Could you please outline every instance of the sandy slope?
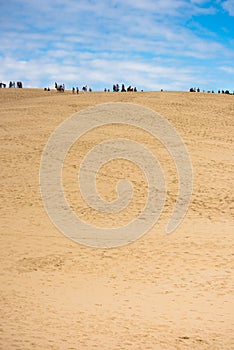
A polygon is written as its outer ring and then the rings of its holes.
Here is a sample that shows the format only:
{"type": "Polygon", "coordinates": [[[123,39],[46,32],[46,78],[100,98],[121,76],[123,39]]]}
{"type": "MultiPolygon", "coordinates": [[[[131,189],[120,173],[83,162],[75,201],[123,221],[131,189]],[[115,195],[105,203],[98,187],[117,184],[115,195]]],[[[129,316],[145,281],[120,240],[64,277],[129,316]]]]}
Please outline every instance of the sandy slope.
{"type": "MultiPolygon", "coordinates": [[[[0,89],[1,180],[1,243],[0,248],[1,268],[0,287],[1,303],[0,350],[51,349],[107,350],[128,349],[229,349],[234,348],[233,327],[232,279],[233,257],[232,245],[233,241],[233,168],[234,96],[197,93],[96,93],[73,95],[69,92],[62,94],[37,90],[0,89]],[[75,243],[64,236],[53,226],[44,210],[39,191],[39,170],[41,154],[49,136],[56,126],[75,112],[98,103],[117,101],[138,103],[156,110],[169,120],[184,139],[192,160],[194,173],[194,187],[192,199],[187,215],[181,226],[172,235],[166,236],[164,229],[176,198],[177,189],[174,164],[158,145],[142,133],[136,137],[154,149],[164,168],[168,185],[167,205],[159,221],[149,233],[130,245],[110,250],[89,248],[75,243]]],[[[71,178],[77,153],[73,152],[64,174],[65,190],[73,208],[88,221],[105,224],[105,218],[96,216],[89,210],[80,211],[77,203],[76,180],[71,178]]],[[[122,131],[110,128],[93,134],[87,134],[76,150],[82,154],[104,135],[114,135],[122,131]]],[[[133,217],[139,208],[139,202],[144,196],[143,185],[131,208],[133,217]]],[[[112,196],[111,187],[99,180],[99,187],[104,197],[112,196]]],[[[111,217],[111,222],[124,220],[132,214],[129,210],[126,215],[118,219],[111,217]]],[[[136,171],[135,186],[141,183],[141,175],[136,171]]],[[[129,170],[127,164],[121,169],[129,170]]]]}

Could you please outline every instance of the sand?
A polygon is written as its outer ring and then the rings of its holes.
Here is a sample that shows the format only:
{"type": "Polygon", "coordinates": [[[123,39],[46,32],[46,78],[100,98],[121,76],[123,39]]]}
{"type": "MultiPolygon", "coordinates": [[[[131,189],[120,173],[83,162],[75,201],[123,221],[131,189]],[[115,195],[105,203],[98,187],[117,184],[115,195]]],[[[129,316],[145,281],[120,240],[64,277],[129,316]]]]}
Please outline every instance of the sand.
{"type": "Polygon", "coordinates": [[[0,89],[1,181],[1,236],[0,255],[1,261],[0,298],[0,350],[55,349],[102,350],[213,349],[234,349],[233,324],[233,249],[233,174],[234,96],[198,93],[161,92],[143,93],[92,93],[73,95],[70,91],[65,93],[47,92],[37,89],[0,89]],[[110,249],[96,249],[78,244],[63,235],[51,222],[44,209],[39,188],[39,171],[42,152],[51,133],[60,123],[79,110],[105,102],[132,102],[148,107],[160,113],[171,122],[183,139],[190,155],[193,167],[194,184],[191,202],[184,222],[170,235],[165,234],[165,228],[171,213],[178,189],[174,164],[158,143],[143,133],[136,136],[132,130],[108,127],[86,135],[71,153],[64,171],[64,187],[71,205],[76,212],[97,225],[123,223],[141,209],[145,188],[142,181],[142,174],[128,164],[111,164],[117,171],[104,170],[105,180],[97,179],[99,189],[105,199],[113,198],[113,184],[120,169],[134,181],[138,191],[126,213],[116,217],[98,216],[84,204],[77,193],[76,170],[81,157],[88,149],[107,135],[113,136],[129,132],[150,147],[157,155],[165,171],[168,187],[167,203],[159,220],[149,232],[135,242],[122,247],[110,249]]]}

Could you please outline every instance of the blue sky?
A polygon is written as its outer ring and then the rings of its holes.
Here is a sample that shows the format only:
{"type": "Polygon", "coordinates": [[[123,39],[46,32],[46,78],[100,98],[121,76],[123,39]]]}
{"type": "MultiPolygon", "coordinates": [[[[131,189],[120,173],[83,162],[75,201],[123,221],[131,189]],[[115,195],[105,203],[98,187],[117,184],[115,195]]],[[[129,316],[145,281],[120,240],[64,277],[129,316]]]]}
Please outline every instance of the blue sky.
{"type": "Polygon", "coordinates": [[[0,58],[0,81],[6,82],[22,80],[25,87],[54,87],[54,82],[63,83],[68,87],[87,85],[95,90],[111,89],[114,83],[122,83],[146,90],[187,90],[191,87],[199,87],[206,90],[228,89],[234,91],[234,0],[126,0],[0,0],[1,19],[0,24],[1,33],[0,58]]]}

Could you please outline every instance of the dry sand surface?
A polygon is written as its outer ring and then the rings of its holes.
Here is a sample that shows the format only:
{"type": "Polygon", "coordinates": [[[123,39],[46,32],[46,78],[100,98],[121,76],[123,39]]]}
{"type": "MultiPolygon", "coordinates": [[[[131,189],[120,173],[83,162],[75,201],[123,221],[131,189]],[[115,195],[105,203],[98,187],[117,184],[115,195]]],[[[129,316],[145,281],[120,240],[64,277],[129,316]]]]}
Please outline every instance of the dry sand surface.
{"type": "Polygon", "coordinates": [[[0,89],[1,176],[1,222],[0,333],[0,350],[53,349],[96,350],[225,349],[234,349],[232,289],[233,184],[234,96],[198,93],[95,93],[79,94],[50,92],[34,89],[0,89]],[[174,205],[178,188],[175,165],[159,143],[144,132],[125,127],[108,126],[87,134],[73,147],[66,160],[64,168],[64,187],[69,201],[73,209],[86,220],[96,225],[113,225],[117,222],[123,223],[141,210],[145,195],[145,183],[142,173],[129,162],[109,164],[109,168],[102,169],[104,180],[97,178],[97,185],[104,199],[114,199],[114,183],[120,172],[133,180],[135,192],[133,202],[126,211],[107,218],[97,214],[83,203],[77,190],[76,174],[80,158],[100,140],[124,134],[146,144],[159,159],[165,172],[168,189],[166,205],[160,219],[150,231],[135,242],[119,248],[107,249],[97,249],[79,245],[63,235],[51,222],[44,209],[39,188],[39,171],[42,152],[51,133],[60,123],[79,110],[105,102],[132,102],[151,108],[167,118],[181,135],[188,149],[193,166],[194,184],[192,199],[184,222],[170,235],[166,235],[165,228],[174,205]]]}

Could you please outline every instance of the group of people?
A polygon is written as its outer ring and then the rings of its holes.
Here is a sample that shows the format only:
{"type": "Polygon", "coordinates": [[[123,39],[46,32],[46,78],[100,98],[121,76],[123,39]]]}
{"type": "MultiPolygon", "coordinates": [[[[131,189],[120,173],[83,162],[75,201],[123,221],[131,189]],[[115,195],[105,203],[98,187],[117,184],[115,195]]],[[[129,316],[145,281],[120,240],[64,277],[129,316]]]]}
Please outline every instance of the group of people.
{"type": "MultiPolygon", "coordinates": [[[[113,87],[113,92],[137,92],[137,88],[136,87],[132,87],[131,85],[126,88],[125,89],[125,84],[121,84],[121,90],[119,84],[114,84],[113,87]]],[[[18,88],[22,88],[23,86],[22,82],[20,81],[15,82],[10,80],[8,88],[13,88],[17,87],[18,88]]],[[[64,92],[65,90],[65,84],[57,84],[57,82],[55,82],[55,89],[60,92],[64,92]]],[[[89,92],[87,91],[92,92],[92,89],[87,87],[87,85],[83,86],[81,91],[84,93],[89,92]]],[[[217,93],[220,94],[233,94],[228,90],[218,90],[217,93]]],[[[191,92],[201,92],[200,88],[193,87],[188,90],[191,92]]],[[[72,91],[74,95],[79,93],[79,88],[77,87],[72,87],[72,91]]],[[[7,84],[0,81],[0,88],[6,88],[7,84]]],[[[104,92],[110,92],[110,89],[109,89],[104,88],[104,92]]],[[[45,91],[50,91],[50,88],[44,88],[45,91]]],[[[213,90],[211,91],[206,91],[209,93],[214,93],[215,91],[213,90]]],[[[206,90],[202,90],[203,93],[206,90]]],[[[162,88],[161,91],[163,91],[162,88]]]]}
{"type": "Polygon", "coordinates": [[[65,90],[65,84],[57,84],[57,82],[55,82],[55,89],[60,92],[64,92],[65,90]]]}
{"type": "MultiPolygon", "coordinates": [[[[87,87],[87,85],[82,87],[82,92],[85,93],[89,91],[90,92],[92,92],[92,89],[87,87]]],[[[77,95],[79,92],[79,88],[77,87],[75,88],[74,86],[72,89],[73,95],[76,91],[77,95]]]]}
{"type": "MultiPolygon", "coordinates": [[[[56,81],[54,84],[55,89],[59,92],[64,92],[65,90],[65,84],[58,84],[56,81]]],[[[89,92],[87,91],[92,92],[92,89],[87,87],[87,85],[85,86],[83,86],[81,91],[84,93],[89,92]]],[[[74,93],[79,94],[79,90],[80,91],[78,86],[76,87],[72,87],[72,93],[74,94],[76,94],[74,93]]],[[[44,91],[50,91],[50,90],[49,86],[48,88],[44,88],[44,91]]]]}
{"type": "MultiPolygon", "coordinates": [[[[133,92],[137,92],[137,88],[135,86],[134,88],[132,87],[130,86],[132,85],[128,86],[127,90],[125,87],[125,84],[123,84],[122,83],[121,90],[120,90],[119,84],[114,84],[113,87],[113,92],[117,92],[121,91],[122,92],[127,92],[125,91],[130,92],[131,90],[131,92],[135,91],[133,92]]],[[[108,90],[103,90],[106,91],[108,90]]]]}
{"type": "MultiPolygon", "coordinates": [[[[120,88],[119,84],[115,84],[114,86],[113,84],[113,92],[120,92],[118,91],[125,92],[137,92],[137,88],[136,87],[132,87],[131,85],[126,88],[125,89],[125,84],[122,84],[121,89],[120,88]]],[[[55,82],[55,88],[57,91],[64,92],[65,90],[65,85],[63,84],[60,85],[55,82]]],[[[86,85],[82,87],[81,92],[85,93],[90,92],[92,92],[92,89],[87,87],[87,85],[86,85]]],[[[79,91],[80,93],[79,87],[74,87],[73,85],[72,90],[71,88],[73,94],[79,94],[79,91]]],[[[105,87],[104,92],[110,92],[110,89],[106,89],[105,87]]]]}
{"type": "MultiPolygon", "coordinates": [[[[15,85],[15,82],[10,81],[8,86],[9,88],[13,88],[17,87],[18,88],[22,88],[23,86],[22,82],[20,81],[18,81],[15,85]]],[[[6,88],[7,84],[6,84],[2,82],[0,82],[0,88],[6,88]]]]}
{"type": "MultiPolygon", "coordinates": [[[[218,92],[217,90],[218,94],[222,93],[223,94],[231,94],[229,90],[218,90],[218,92]]],[[[190,88],[190,90],[188,91],[193,92],[200,92],[201,90],[199,89],[201,88],[190,88]]],[[[209,91],[211,90],[208,90],[207,93],[215,93],[215,91],[213,90],[209,91]]],[[[204,90],[201,92],[205,92],[205,90],[204,90]]],[[[234,92],[233,93],[234,95],[234,92]]]]}

